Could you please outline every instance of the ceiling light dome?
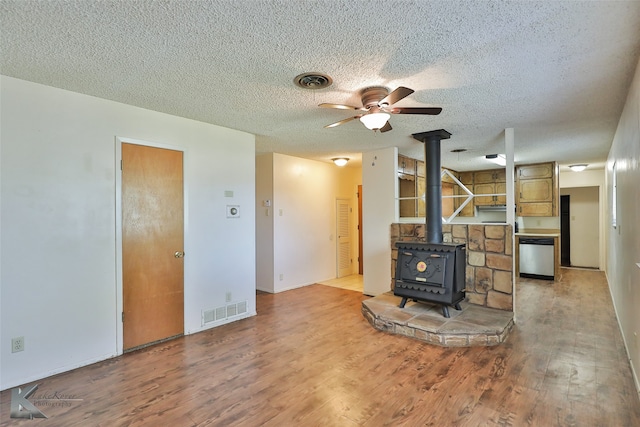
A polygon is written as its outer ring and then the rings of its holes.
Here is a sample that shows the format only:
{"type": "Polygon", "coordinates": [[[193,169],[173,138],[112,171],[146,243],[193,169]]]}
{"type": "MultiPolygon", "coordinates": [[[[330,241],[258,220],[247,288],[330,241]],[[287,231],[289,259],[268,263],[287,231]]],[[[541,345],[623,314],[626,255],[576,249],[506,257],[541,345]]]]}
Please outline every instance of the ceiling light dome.
{"type": "Polygon", "coordinates": [[[569,167],[572,171],[579,172],[585,170],[588,165],[586,164],[573,164],[575,165],[570,165],[569,167]]]}
{"type": "Polygon", "coordinates": [[[368,129],[373,130],[378,130],[384,127],[390,117],[390,114],[381,112],[376,113],[372,113],[363,115],[360,120],[368,129]]]}
{"type": "Polygon", "coordinates": [[[331,159],[334,163],[336,165],[341,167],[346,165],[349,160],[348,158],[335,158],[331,159]]]}

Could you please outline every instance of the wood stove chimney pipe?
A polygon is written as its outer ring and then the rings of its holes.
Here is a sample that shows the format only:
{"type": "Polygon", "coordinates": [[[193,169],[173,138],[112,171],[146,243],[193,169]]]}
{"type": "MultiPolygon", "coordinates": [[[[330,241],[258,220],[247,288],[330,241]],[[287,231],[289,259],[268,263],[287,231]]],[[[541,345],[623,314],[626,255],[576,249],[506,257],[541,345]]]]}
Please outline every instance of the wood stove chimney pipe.
{"type": "Polygon", "coordinates": [[[413,134],[413,138],[425,144],[426,187],[426,243],[443,243],[442,224],[442,200],[441,177],[441,154],[440,141],[443,139],[449,139],[451,135],[448,131],[442,129],[413,134]]]}

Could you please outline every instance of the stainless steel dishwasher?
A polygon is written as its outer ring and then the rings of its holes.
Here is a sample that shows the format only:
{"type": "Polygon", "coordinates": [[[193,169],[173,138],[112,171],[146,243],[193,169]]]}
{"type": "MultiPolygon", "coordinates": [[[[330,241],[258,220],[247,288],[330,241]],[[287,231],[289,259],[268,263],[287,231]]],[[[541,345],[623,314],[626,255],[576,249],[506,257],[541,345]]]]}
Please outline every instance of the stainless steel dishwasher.
{"type": "Polygon", "coordinates": [[[555,250],[553,238],[536,237],[521,237],[519,240],[519,268],[520,276],[534,278],[550,280],[554,280],[554,266],[555,268],[554,255],[555,250]]]}

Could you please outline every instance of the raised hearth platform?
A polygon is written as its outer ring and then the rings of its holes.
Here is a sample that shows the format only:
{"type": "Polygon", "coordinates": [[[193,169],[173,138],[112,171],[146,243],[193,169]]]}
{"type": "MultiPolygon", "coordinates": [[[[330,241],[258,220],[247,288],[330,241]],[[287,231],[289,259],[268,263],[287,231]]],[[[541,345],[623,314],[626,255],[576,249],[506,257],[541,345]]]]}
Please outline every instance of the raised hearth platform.
{"type": "Polygon", "coordinates": [[[373,327],[384,332],[405,336],[446,347],[489,346],[498,345],[506,340],[514,324],[512,312],[489,308],[468,303],[463,301],[461,305],[461,311],[450,308],[450,318],[443,317],[441,306],[437,304],[409,301],[404,308],[399,308],[401,297],[394,296],[392,291],[363,301],[361,310],[364,316],[373,327]]]}

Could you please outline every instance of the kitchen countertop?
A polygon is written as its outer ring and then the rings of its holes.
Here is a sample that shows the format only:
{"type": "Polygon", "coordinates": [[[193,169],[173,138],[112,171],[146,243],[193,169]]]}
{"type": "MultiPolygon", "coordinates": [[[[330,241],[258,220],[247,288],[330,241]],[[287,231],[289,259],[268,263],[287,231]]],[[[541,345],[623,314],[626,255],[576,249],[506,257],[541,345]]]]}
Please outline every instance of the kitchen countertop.
{"type": "Polygon", "coordinates": [[[518,236],[539,237],[560,237],[560,229],[521,229],[514,235],[518,236]]]}

